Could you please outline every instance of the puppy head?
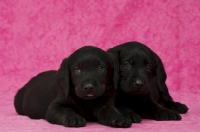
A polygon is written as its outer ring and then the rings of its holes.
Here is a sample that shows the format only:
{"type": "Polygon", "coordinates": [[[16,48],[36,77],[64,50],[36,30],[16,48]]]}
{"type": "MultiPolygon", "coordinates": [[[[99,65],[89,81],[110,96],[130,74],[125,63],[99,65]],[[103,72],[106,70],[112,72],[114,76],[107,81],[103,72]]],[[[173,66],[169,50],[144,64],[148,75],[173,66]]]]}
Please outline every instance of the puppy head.
{"type": "Polygon", "coordinates": [[[98,48],[90,46],[85,46],[75,51],[75,52],[62,62],[61,67],[58,71],[58,80],[59,86],[62,90],[66,96],[67,96],[69,92],[73,93],[80,98],[87,99],[93,99],[103,95],[107,90],[113,88],[115,84],[114,83],[114,79],[116,79],[115,75],[117,70],[115,69],[118,67],[113,64],[113,60],[111,56],[109,54],[102,50],[98,48]]]}
{"type": "Polygon", "coordinates": [[[150,92],[153,84],[154,83],[151,82],[156,81],[155,83],[156,85],[160,83],[161,81],[165,83],[166,77],[166,76],[163,65],[160,59],[151,49],[144,45],[140,43],[136,42],[128,42],[126,43],[115,47],[107,51],[115,54],[118,58],[118,59],[120,66],[120,90],[121,90],[126,93],[133,94],[146,94],[150,92]]]}

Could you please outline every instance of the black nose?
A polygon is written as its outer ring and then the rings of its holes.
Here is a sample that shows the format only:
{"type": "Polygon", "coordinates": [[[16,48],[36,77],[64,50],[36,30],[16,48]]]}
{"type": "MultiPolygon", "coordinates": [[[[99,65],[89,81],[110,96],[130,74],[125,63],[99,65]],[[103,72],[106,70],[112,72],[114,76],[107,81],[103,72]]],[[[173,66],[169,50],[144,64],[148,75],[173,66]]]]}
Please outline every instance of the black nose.
{"type": "Polygon", "coordinates": [[[88,84],[84,85],[83,89],[89,93],[92,93],[94,89],[94,86],[91,84],[88,84]]]}
{"type": "Polygon", "coordinates": [[[136,80],[135,78],[134,85],[137,87],[143,87],[145,83],[145,82],[138,78],[136,80]]]}

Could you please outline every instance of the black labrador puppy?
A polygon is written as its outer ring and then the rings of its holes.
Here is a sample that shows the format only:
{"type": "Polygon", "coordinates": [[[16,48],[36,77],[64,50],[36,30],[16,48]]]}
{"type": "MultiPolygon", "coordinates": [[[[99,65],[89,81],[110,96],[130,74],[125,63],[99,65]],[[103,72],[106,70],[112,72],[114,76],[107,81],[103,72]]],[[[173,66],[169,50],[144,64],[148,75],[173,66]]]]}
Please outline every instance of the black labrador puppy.
{"type": "Polygon", "coordinates": [[[67,58],[63,60],[61,65],[58,71],[49,71],[41,73],[34,77],[23,87],[19,90],[15,97],[14,103],[16,111],[21,115],[26,115],[33,119],[45,119],[49,122],[55,124],[59,124],[64,126],[73,127],[82,127],[86,125],[86,121],[97,121],[102,124],[109,126],[116,127],[131,127],[131,119],[122,115],[119,110],[115,108],[114,104],[114,100],[116,93],[116,84],[118,69],[112,56],[108,53],[98,48],[90,46],[86,46],[79,49],[72,54],[67,58]]]}
{"type": "Polygon", "coordinates": [[[123,44],[122,44],[108,50],[108,52],[113,53],[118,59],[120,70],[120,78],[119,95],[116,100],[118,107],[124,107],[129,108],[138,114],[143,118],[153,119],[158,120],[181,120],[180,114],[186,113],[188,110],[187,106],[178,102],[174,102],[168,91],[168,89],[165,83],[166,79],[166,73],[162,62],[158,55],[151,50],[151,49],[144,45],[138,42],[128,42],[123,44]]]}

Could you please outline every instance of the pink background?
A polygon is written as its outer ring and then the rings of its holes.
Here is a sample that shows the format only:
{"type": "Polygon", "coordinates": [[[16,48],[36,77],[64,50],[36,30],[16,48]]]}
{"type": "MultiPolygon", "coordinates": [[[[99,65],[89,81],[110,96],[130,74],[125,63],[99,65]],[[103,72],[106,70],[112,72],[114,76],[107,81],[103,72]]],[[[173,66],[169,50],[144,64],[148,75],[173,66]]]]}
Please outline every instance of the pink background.
{"type": "Polygon", "coordinates": [[[24,132],[37,132],[45,131],[52,132],[57,131],[61,132],[88,131],[94,132],[107,131],[127,131],[144,132],[162,131],[166,132],[173,131],[189,132],[200,131],[200,89],[199,91],[200,83],[200,0],[0,0],[0,81],[1,86],[0,91],[0,131],[4,132],[8,131],[11,132],[15,131],[24,132]],[[68,56],[75,50],[86,45],[92,45],[97,46],[105,50],[121,43],[134,40],[144,43],[157,53],[163,61],[168,76],[167,83],[169,90],[175,101],[180,101],[188,105],[189,109],[188,113],[182,116],[182,121],[168,121],[159,122],[151,120],[144,120],[139,124],[133,124],[131,128],[123,129],[116,129],[100,125],[96,123],[88,123],[86,127],[82,128],[67,128],[62,126],[50,124],[44,120],[32,120],[27,117],[17,115],[13,106],[13,98],[16,92],[32,77],[40,72],[52,69],[58,69],[62,59],[68,56]]]}

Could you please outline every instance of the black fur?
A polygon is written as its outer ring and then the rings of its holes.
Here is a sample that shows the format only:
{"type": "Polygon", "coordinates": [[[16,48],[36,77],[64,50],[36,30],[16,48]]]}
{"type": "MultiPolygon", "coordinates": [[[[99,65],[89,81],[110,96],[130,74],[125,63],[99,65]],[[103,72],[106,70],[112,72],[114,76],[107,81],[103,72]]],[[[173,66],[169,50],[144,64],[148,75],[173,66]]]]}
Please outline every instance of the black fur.
{"type": "Polygon", "coordinates": [[[14,104],[17,112],[21,115],[25,115],[31,118],[36,119],[45,119],[49,122],[55,124],[59,124],[64,126],[73,127],[82,127],[86,125],[86,121],[97,121],[102,124],[114,127],[131,127],[131,120],[128,116],[124,116],[115,108],[114,104],[114,100],[116,93],[118,78],[118,67],[116,61],[113,61],[113,56],[98,48],[90,46],[86,46],[79,49],[67,58],[63,60],[61,65],[58,71],[49,71],[41,73],[34,77],[23,87],[19,90],[15,97],[14,104]]]}
{"type": "Polygon", "coordinates": [[[178,102],[174,102],[172,98],[169,94],[168,89],[165,83],[166,79],[166,73],[163,64],[161,60],[156,53],[154,53],[151,49],[144,45],[138,42],[128,42],[123,44],[122,44],[108,50],[109,53],[113,53],[118,59],[120,70],[119,96],[117,98],[117,106],[124,107],[124,106],[131,109],[138,114],[143,118],[146,118],[158,120],[181,120],[180,114],[186,113],[188,110],[187,106],[178,102]]]}

